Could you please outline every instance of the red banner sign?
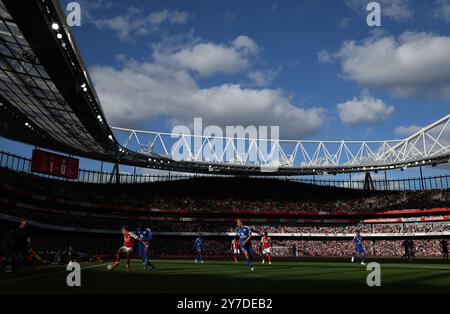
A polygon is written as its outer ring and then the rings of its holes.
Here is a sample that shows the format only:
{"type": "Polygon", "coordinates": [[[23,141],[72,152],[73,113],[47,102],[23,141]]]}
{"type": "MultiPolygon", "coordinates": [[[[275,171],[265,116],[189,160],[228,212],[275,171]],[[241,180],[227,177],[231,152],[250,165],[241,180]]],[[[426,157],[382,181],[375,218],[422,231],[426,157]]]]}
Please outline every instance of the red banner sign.
{"type": "Polygon", "coordinates": [[[72,179],[78,179],[78,172],[79,160],[77,159],[64,156],[40,150],[34,149],[32,157],[32,171],[35,172],[72,179]]]}

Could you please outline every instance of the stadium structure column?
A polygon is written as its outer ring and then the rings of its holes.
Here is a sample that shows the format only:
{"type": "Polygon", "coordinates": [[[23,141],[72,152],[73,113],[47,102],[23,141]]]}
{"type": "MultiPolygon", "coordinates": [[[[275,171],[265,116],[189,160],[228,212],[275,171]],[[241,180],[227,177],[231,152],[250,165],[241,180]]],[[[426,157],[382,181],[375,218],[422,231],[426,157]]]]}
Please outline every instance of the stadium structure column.
{"type": "Polygon", "coordinates": [[[425,186],[424,188],[424,182],[423,175],[422,166],[419,167],[420,173],[420,182],[421,190],[424,190],[425,186]]]}
{"type": "Polygon", "coordinates": [[[100,174],[99,179],[100,177],[100,183],[103,183],[103,161],[101,161],[100,168],[100,174]]]}
{"type": "Polygon", "coordinates": [[[116,184],[120,184],[120,180],[119,165],[118,163],[115,163],[113,167],[112,172],[110,178],[110,182],[108,183],[112,183],[113,179],[114,178],[115,178],[115,182],[116,184]]]}
{"type": "Polygon", "coordinates": [[[385,187],[385,190],[388,190],[388,181],[387,176],[387,172],[385,169],[384,174],[385,185],[384,183],[385,187]]]}
{"type": "Polygon", "coordinates": [[[365,177],[364,190],[375,190],[374,184],[370,174],[370,172],[366,172],[365,177]]]}

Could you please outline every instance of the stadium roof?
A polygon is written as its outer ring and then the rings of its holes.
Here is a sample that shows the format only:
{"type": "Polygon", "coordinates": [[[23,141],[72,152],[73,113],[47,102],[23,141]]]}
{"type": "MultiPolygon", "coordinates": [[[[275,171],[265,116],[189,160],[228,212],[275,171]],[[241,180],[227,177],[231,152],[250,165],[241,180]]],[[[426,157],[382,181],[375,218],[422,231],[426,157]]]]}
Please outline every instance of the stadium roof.
{"type": "Polygon", "coordinates": [[[112,152],[113,146],[108,138],[111,133],[108,125],[95,117],[104,117],[94,90],[90,88],[91,84],[84,66],[65,24],[60,22],[59,15],[54,6],[46,5],[46,1],[28,1],[25,9],[22,1],[3,1],[0,5],[0,97],[3,109],[2,120],[2,135],[32,144],[83,155],[101,156],[112,152]]]}
{"type": "Polygon", "coordinates": [[[142,167],[188,172],[228,174],[271,175],[291,175],[370,171],[447,162],[450,155],[450,115],[423,129],[407,139],[391,141],[270,141],[270,152],[276,148],[282,155],[274,168],[272,161],[256,154],[258,160],[248,161],[251,149],[259,151],[258,140],[245,139],[247,148],[243,151],[236,150],[234,138],[215,138],[228,147],[234,147],[229,158],[210,150],[212,158],[204,159],[204,149],[213,150],[211,138],[200,136],[202,152],[193,150],[186,144],[194,139],[189,135],[121,129],[116,128],[116,134],[126,132],[126,143],[119,144],[106,120],[94,88],[58,1],[54,0],[30,0],[25,2],[16,0],[0,0],[0,135],[17,141],[84,157],[142,167]],[[186,158],[175,159],[168,147],[182,147],[187,153],[186,158]],[[162,144],[162,149],[156,150],[153,145],[158,143],[162,144]],[[130,139],[136,139],[135,148],[130,143],[130,139]],[[153,136],[143,141],[142,137],[153,136]]]}
{"type": "Polygon", "coordinates": [[[144,166],[148,165],[148,157],[124,150],[120,147],[107,123],[94,88],[75,42],[57,1],[41,0],[23,2],[11,0],[0,1],[0,134],[5,137],[33,145],[90,158],[107,161],[115,162],[125,153],[120,159],[122,163],[144,166]]]}

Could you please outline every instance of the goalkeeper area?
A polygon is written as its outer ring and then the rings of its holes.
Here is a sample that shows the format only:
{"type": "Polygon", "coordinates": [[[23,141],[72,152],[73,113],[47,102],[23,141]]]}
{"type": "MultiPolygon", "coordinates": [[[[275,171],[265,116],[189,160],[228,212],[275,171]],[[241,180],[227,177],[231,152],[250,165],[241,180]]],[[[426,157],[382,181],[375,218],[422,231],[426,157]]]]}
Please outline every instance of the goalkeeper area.
{"type": "Polygon", "coordinates": [[[158,271],[143,270],[141,260],[132,260],[128,274],[123,263],[114,271],[106,271],[107,263],[81,263],[81,287],[67,287],[66,280],[68,273],[64,266],[47,266],[19,272],[14,274],[0,273],[0,293],[152,293],[175,294],[262,294],[355,293],[367,294],[388,293],[450,293],[450,266],[442,264],[436,259],[427,259],[410,262],[389,259],[376,261],[381,265],[381,287],[369,287],[366,281],[370,271],[358,263],[350,263],[348,259],[336,258],[302,258],[294,260],[284,259],[275,259],[272,265],[256,263],[254,272],[250,272],[244,261],[237,263],[220,260],[209,260],[202,264],[197,264],[189,259],[154,259],[158,271]]]}

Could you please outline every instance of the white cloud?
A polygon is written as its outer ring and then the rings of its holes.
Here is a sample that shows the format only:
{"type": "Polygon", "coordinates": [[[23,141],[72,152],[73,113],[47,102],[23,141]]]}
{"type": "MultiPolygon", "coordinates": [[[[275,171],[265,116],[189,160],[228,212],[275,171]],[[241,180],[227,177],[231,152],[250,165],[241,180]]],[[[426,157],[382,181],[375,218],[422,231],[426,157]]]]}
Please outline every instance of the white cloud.
{"type": "Polygon", "coordinates": [[[381,99],[377,99],[369,96],[362,96],[356,99],[356,97],[344,103],[338,104],[337,107],[341,121],[349,125],[355,125],[363,123],[374,123],[386,120],[391,116],[394,111],[394,106],[387,106],[381,99]]]}
{"type": "Polygon", "coordinates": [[[448,22],[450,22],[450,1],[448,0],[437,0],[437,3],[435,7],[435,11],[434,14],[436,18],[442,19],[448,22]]]}
{"type": "Polygon", "coordinates": [[[188,47],[184,47],[175,51],[163,50],[155,49],[154,56],[158,62],[173,66],[195,71],[202,76],[210,76],[217,73],[228,74],[238,73],[243,71],[249,67],[251,63],[251,57],[255,56],[259,50],[258,46],[250,37],[240,35],[233,42],[228,45],[217,44],[211,42],[201,43],[194,43],[188,47]]]}
{"type": "Polygon", "coordinates": [[[107,118],[112,125],[129,126],[137,126],[156,119],[164,119],[167,123],[191,125],[194,117],[203,117],[204,123],[222,126],[231,125],[255,126],[266,125],[280,125],[280,132],[285,136],[304,136],[319,130],[323,123],[324,110],[320,108],[303,109],[296,107],[282,91],[277,89],[258,89],[244,88],[237,84],[224,84],[207,88],[201,88],[187,70],[155,62],[143,63],[129,60],[119,69],[108,67],[96,66],[91,69],[91,75],[107,118]]]}
{"type": "Polygon", "coordinates": [[[162,24],[182,24],[186,23],[189,17],[189,13],[182,11],[175,11],[164,9],[146,14],[139,9],[132,7],[130,7],[125,14],[116,16],[108,19],[99,19],[92,22],[99,28],[103,28],[110,29],[116,32],[120,40],[125,42],[134,40],[135,38],[144,36],[156,32],[162,24]]]}
{"type": "Polygon", "coordinates": [[[413,97],[450,99],[450,37],[436,35],[428,33],[416,33],[406,32],[397,38],[390,36],[385,36],[367,39],[362,42],[348,41],[344,42],[339,52],[333,55],[333,59],[341,61],[342,71],[345,77],[355,81],[364,87],[388,90],[398,97],[413,97]]]}
{"type": "Polygon", "coordinates": [[[278,75],[280,71],[280,69],[273,69],[269,70],[258,70],[252,71],[248,73],[248,78],[253,81],[256,86],[263,87],[269,85],[278,75]]]}
{"type": "Polygon", "coordinates": [[[250,37],[243,35],[239,35],[233,42],[233,46],[245,52],[250,54],[254,54],[258,53],[259,49],[259,46],[250,37]]]}
{"type": "MultiPolygon", "coordinates": [[[[381,6],[382,13],[382,17],[386,17],[395,21],[405,21],[410,19],[414,17],[414,13],[413,9],[414,5],[411,0],[378,0],[381,6]]],[[[359,12],[363,15],[367,13],[366,9],[367,5],[370,1],[364,0],[345,0],[346,5],[354,11],[359,12]]]]}
{"type": "Polygon", "coordinates": [[[395,129],[395,134],[399,136],[405,137],[405,138],[410,136],[421,130],[423,128],[420,126],[415,125],[412,125],[408,126],[400,126],[395,129]]]}
{"type": "Polygon", "coordinates": [[[318,61],[319,63],[324,64],[333,63],[334,61],[334,57],[332,53],[331,55],[328,51],[324,50],[322,50],[317,53],[318,61]]]}

